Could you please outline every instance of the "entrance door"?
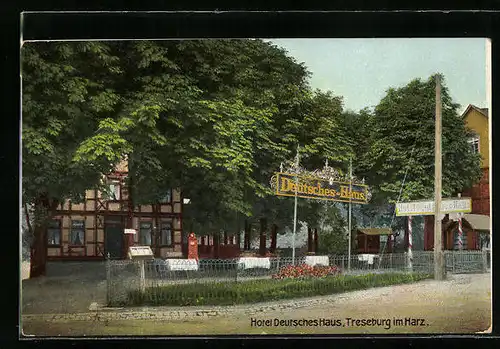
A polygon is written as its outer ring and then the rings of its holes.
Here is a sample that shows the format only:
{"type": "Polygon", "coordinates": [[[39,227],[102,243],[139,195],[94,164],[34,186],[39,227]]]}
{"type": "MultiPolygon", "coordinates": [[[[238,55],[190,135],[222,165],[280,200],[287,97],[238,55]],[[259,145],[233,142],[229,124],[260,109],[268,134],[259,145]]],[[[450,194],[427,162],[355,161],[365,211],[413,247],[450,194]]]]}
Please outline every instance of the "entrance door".
{"type": "Polygon", "coordinates": [[[108,216],[105,221],[105,247],[106,257],[109,252],[110,258],[122,258],[123,251],[123,239],[124,229],[122,217],[118,216],[108,216]]]}

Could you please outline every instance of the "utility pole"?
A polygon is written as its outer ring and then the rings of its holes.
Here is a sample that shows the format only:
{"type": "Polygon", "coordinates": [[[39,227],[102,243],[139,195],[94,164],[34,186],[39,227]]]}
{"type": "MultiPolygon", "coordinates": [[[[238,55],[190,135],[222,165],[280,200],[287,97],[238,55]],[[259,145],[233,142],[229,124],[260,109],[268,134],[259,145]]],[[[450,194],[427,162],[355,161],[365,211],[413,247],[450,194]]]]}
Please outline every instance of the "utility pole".
{"type": "Polygon", "coordinates": [[[349,195],[348,216],[348,271],[350,271],[351,267],[351,235],[352,225],[351,221],[352,209],[351,196],[352,198],[352,155],[350,159],[349,172],[349,195]]]}
{"type": "Polygon", "coordinates": [[[441,148],[442,144],[441,139],[442,132],[441,113],[441,87],[440,76],[436,74],[436,86],[435,133],[435,210],[434,215],[435,219],[434,230],[434,272],[436,280],[444,280],[444,255],[442,249],[442,224],[441,220],[442,170],[442,153],[441,148]]]}
{"type": "Polygon", "coordinates": [[[295,182],[295,192],[294,213],[294,224],[293,228],[292,247],[292,265],[295,265],[295,242],[296,238],[297,218],[297,200],[298,182],[298,178],[297,173],[299,170],[299,165],[300,161],[299,156],[299,145],[297,145],[296,161],[295,165],[296,165],[295,173],[296,171],[295,182]]]}

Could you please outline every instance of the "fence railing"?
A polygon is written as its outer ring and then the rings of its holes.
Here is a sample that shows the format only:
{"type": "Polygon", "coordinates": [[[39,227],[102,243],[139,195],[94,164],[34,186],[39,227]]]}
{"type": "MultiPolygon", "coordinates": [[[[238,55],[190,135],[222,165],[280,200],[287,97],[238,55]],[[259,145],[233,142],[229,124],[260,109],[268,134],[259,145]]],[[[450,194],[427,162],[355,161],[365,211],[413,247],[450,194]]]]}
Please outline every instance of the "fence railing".
{"type": "MultiPolygon", "coordinates": [[[[188,284],[208,285],[233,283],[256,282],[260,280],[271,279],[288,266],[294,265],[299,266],[312,261],[305,256],[299,256],[294,260],[290,257],[282,257],[260,258],[254,261],[263,263],[252,263],[252,260],[239,259],[204,259],[199,261],[195,269],[191,271],[193,265],[186,260],[185,269],[182,261],[177,261],[175,268],[169,267],[165,260],[159,259],[144,262],[144,273],[141,273],[141,263],[129,260],[108,260],[106,264],[107,280],[107,298],[109,304],[116,304],[126,300],[131,291],[160,286],[176,286],[188,284]]],[[[350,259],[345,255],[330,255],[327,260],[327,264],[343,275],[353,275],[376,274],[396,272],[408,272],[434,274],[434,253],[430,251],[414,251],[411,258],[407,253],[389,253],[381,255],[351,255],[350,259]]],[[[444,251],[446,271],[450,273],[477,273],[486,272],[489,267],[489,254],[485,251],[444,251]]],[[[322,264],[326,264],[325,257],[322,264]]]]}

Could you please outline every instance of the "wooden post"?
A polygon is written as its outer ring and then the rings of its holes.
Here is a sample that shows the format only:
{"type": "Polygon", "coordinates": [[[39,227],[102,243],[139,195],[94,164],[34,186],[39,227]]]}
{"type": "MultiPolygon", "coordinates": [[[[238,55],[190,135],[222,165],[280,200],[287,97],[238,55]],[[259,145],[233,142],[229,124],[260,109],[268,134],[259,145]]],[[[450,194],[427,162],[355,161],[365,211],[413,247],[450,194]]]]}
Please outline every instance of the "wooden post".
{"type": "Polygon", "coordinates": [[[140,260],[139,262],[140,270],[140,290],[141,292],[145,292],[145,262],[144,260],[140,260]]]}
{"type": "Polygon", "coordinates": [[[259,254],[261,256],[265,256],[266,252],[266,238],[267,222],[265,218],[261,218],[260,221],[260,227],[261,225],[260,234],[259,254]]]}
{"type": "Polygon", "coordinates": [[[318,232],[316,227],[314,230],[314,251],[313,251],[316,255],[318,252],[318,232]]]}
{"type": "Polygon", "coordinates": [[[482,260],[483,264],[482,267],[483,273],[486,273],[488,268],[488,265],[487,252],[484,248],[482,251],[482,260]]]}
{"type": "Polygon", "coordinates": [[[106,270],[106,297],[107,303],[109,303],[111,299],[111,267],[110,258],[110,254],[109,252],[105,254],[106,264],[105,263],[106,270]]]}
{"type": "Polygon", "coordinates": [[[435,207],[434,218],[435,216],[434,227],[434,276],[436,280],[443,280],[445,276],[444,273],[444,258],[442,248],[442,223],[441,219],[442,185],[442,155],[441,148],[442,144],[441,137],[442,133],[441,114],[441,87],[440,76],[436,74],[436,97],[435,142],[435,195],[434,199],[435,207]]]}
{"type": "Polygon", "coordinates": [[[228,243],[228,238],[227,233],[224,229],[224,245],[227,245],[228,243]]]}

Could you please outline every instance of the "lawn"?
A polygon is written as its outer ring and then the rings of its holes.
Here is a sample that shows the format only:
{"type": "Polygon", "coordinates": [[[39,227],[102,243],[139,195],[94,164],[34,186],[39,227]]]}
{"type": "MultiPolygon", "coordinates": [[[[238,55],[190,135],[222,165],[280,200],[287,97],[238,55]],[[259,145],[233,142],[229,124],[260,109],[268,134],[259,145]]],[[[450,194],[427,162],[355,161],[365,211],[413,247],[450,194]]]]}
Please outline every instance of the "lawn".
{"type": "Polygon", "coordinates": [[[362,289],[415,282],[430,278],[430,275],[421,273],[383,273],[385,274],[347,275],[341,275],[317,277],[275,279],[254,280],[250,281],[205,284],[201,283],[179,284],[175,285],[151,287],[146,289],[145,292],[137,291],[129,291],[126,298],[110,302],[110,306],[128,306],[151,305],[158,306],[227,305],[253,303],[305,297],[309,297],[339,293],[362,289]]]}

